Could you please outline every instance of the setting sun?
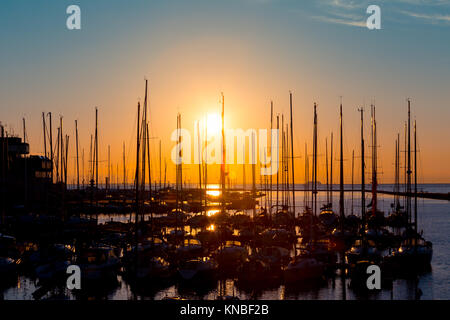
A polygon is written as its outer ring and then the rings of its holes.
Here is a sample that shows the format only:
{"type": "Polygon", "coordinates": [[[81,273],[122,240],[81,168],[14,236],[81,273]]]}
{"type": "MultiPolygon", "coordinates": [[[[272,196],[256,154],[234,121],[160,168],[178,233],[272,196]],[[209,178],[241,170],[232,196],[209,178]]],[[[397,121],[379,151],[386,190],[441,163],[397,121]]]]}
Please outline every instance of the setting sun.
{"type": "MultiPolygon", "coordinates": [[[[321,303],[340,300],[346,313],[355,300],[450,300],[450,165],[450,40],[450,0],[405,0],[379,1],[331,0],[309,1],[277,0],[170,0],[98,1],[0,0],[0,38],[5,44],[0,52],[0,303],[4,300],[134,300],[150,311],[154,300],[172,301],[154,304],[166,318],[261,316],[271,318],[289,318],[278,314],[295,306],[293,301],[312,300],[312,313],[319,316],[321,303]],[[270,300],[283,300],[272,307],[270,300]]],[[[409,303],[402,312],[422,305],[409,303]]]]}
{"type": "Polygon", "coordinates": [[[222,128],[222,121],[220,115],[216,113],[210,113],[207,115],[207,119],[206,122],[207,126],[208,136],[220,133],[222,128]]]}

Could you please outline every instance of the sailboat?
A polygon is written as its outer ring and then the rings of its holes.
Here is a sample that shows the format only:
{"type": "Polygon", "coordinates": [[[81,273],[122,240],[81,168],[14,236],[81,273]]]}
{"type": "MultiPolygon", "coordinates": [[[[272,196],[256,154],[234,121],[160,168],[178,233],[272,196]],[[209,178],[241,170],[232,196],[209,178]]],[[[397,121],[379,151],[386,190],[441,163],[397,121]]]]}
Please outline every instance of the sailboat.
{"type": "MultiPolygon", "coordinates": [[[[321,207],[321,210],[319,216],[319,220],[323,226],[327,229],[332,229],[337,226],[338,218],[337,216],[332,209],[332,200],[330,196],[329,190],[328,169],[328,144],[326,139],[326,167],[327,189],[327,203],[321,207]]],[[[331,153],[331,169],[332,167],[333,157],[332,152],[331,153]]],[[[333,149],[333,146],[331,145],[331,152],[333,149]]],[[[333,180],[331,175],[331,185],[333,180]]],[[[332,138],[331,141],[333,141],[332,138]]]]}
{"type": "MultiPolygon", "coordinates": [[[[331,201],[328,190],[328,144],[326,140],[325,143],[325,147],[326,153],[325,151],[326,162],[327,184],[327,203],[323,205],[320,209],[319,218],[320,223],[327,229],[332,229],[337,226],[336,225],[338,221],[338,219],[337,215],[333,212],[333,208],[331,204],[331,201]]],[[[331,157],[331,162],[333,162],[333,157],[331,157]]]]}
{"type": "Polygon", "coordinates": [[[15,260],[9,257],[0,257],[0,283],[1,283],[9,279],[14,275],[17,273],[18,267],[18,266],[15,260]]]}
{"type": "Polygon", "coordinates": [[[319,261],[311,256],[303,255],[299,255],[294,258],[288,265],[284,272],[284,279],[286,283],[297,283],[297,282],[309,280],[309,281],[321,279],[324,275],[325,269],[325,264],[319,261]]]}
{"type": "Polygon", "coordinates": [[[81,270],[82,278],[86,280],[95,282],[100,281],[117,281],[116,277],[120,266],[120,259],[116,256],[112,247],[104,246],[91,246],[91,247],[84,249],[78,257],[76,262],[79,266],[81,270]]]}
{"type": "Polygon", "coordinates": [[[226,268],[224,269],[230,268],[234,268],[238,266],[244,262],[248,254],[246,248],[238,241],[226,241],[224,246],[218,249],[216,253],[216,257],[218,262],[220,266],[226,268]]]}
{"type": "Polygon", "coordinates": [[[416,271],[429,269],[433,253],[433,247],[431,242],[424,239],[422,235],[417,232],[417,215],[418,211],[417,206],[417,151],[416,128],[416,122],[414,122],[414,207],[414,222],[412,216],[411,193],[412,195],[411,184],[411,176],[412,172],[411,163],[411,141],[410,108],[410,101],[408,98],[408,116],[407,153],[408,151],[407,158],[407,192],[406,211],[410,222],[403,234],[403,240],[399,248],[394,250],[391,254],[385,257],[385,261],[387,265],[396,269],[406,269],[416,271]]]}
{"type": "MultiPolygon", "coordinates": [[[[311,251],[301,251],[300,254],[296,255],[289,263],[284,271],[284,279],[287,284],[310,280],[317,280],[323,277],[325,269],[325,264],[317,259],[311,251]]],[[[313,232],[313,215],[317,209],[317,198],[316,196],[317,180],[317,117],[316,104],[314,104],[314,112],[313,147],[314,151],[313,172],[313,199],[312,197],[313,213],[310,217],[310,221],[309,232],[308,232],[310,248],[313,249],[316,235],[313,232]]]]}
{"type": "MultiPolygon", "coordinates": [[[[296,213],[289,211],[289,198],[288,194],[289,182],[289,158],[293,156],[289,151],[288,126],[284,127],[284,117],[282,114],[281,135],[282,139],[281,144],[282,144],[281,151],[281,176],[283,192],[282,193],[282,203],[283,204],[279,205],[277,200],[277,210],[273,217],[273,222],[275,226],[287,228],[292,227],[295,220],[295,214],[296,213]]],[[[292,94],[290,94],[291,108],[291,121],[292,119],[292,94]]],[[[293,210],[295,210],[295,202],[293,197],[293,210]]],[[[292,143],[292,132],[291,134],[291,145],[292,143]]],[[[292,145],[291,147],[291,153],[292,153],[292,145]]],[[[291,126],[292,129],[292,123],[291,126]]],[[[277,188],[278,191],[278,185],[277,188]]]]}
{"type": "Polygon", "coordinates": [[[344,211],[344,180],[343,157],[343,123],[342,102],[340,108],[340,186],[339,209],[339,225],[333,230],[330,241],[332,239],[334,250],[342,252],[352,243],[354,239],[354,235],[352,231],[347,229],[345,223],[346,219],[344,211]]]}
{"type": "Polygon", "coordinates": [[[138,264],[136,266],[130,265],[132,270],[135,272],[131,273],[134,277],[134,280],[141,281],[147,281],[156,282],[169,281],[173,275],[173,271],[169,263],[164,258],[155,256],[153,257],[142,257],[138,260],[138,264]]]}
{"type": "Polygon", "coordinates": [[[392,211],[386,219],[386,224],[391,227],[399,229],[407,225],[408,221],[408,216],[404,208],[400,203],[400,194],[399,196],[400,188],[400,151],[399,147],[400,143],[400,138],[398,133],[398,135],[395,146],[395,176],[394,193],[396,194],[394,197],[394,201],[391,205],[392,211]]]}
{"type": "Polygon", "coordinates": [[[201,213],[199,213],[187,219],[186,224],[192,228],[202,228],[210,224],[209,218],[205,215],[201,213]]]}
{"type": "MultiPolygon", "coordinates": [[[[312,184],[309,180],[309,159],[307,145],[305,142],[305,172],[304,195],[304,207],[302,212],[297,218],[297,223],[302,231],[302,233],[306,233],[303,231],[311,232],[312,226],[316,226],[316,218],[313,214],[311,207],[309,205],[309,190],[310,184],[312,184]]],[[[304,239],[309,239],[309,236],[305,236],[304,239]]]]}
{"type": "Polygon", "coordinates": [[[202,282],[214,280],[217,273],[218,265],[214,258],[207,257],[192,259],[181,262],[178,268],[178,274],[182,280],[187,281],[202,281],[202,282]]]}
{"type": "Polygon", "coordinates": [[[207,251],[206,249],[199,240],[192,238],[186,238],[184,241],[183,245],[182,245],[176,249],[176,254],[179,259],[184,259],[200,257],[205,256],[207,255],[207,251]]]}
{"type": "Polygon", "coordinates": [[[355,271],[354,267],[356,267],[360,261],[367,261],[375,263],[378,263],[381,257],[381,253],[377,249],[375,245],[372,241],[367,241],[366,218],[367,212],[365,206],[365,174],[364,170],[365,166],[365,160],[364,153],[365,155],[364,128],[364,119],[363,115],[364,111],[363,109],[358,109],[361,114],[361,169],[361,209],[362,223],[361,228],[359,231],[358,239],[354,242],[350,249],[345,252],[346,259],[349,264],[353,267],[353,271],[355,271]]]}
{"type": "MultiPolygon", "coordinates": [[[[367,222],[369,229],[377,229],[385,225],[385,220],[384,213],[378,209],[377,196],[378,179],[377,176],[378,165],[377,152],[377,131],[376,114],[376,110],[375,105],[371,104],[371,122],[372,129],[371,133],[372,141],[371,140],[372,146],[372,199],[368,206],[370,209],[367,216],[367,222]]],[[[368,229],[367,232],[371,232],[368,229]]]]}
{"type": "Polygon", "coordinates": [[[16,280],[15,275],[16,277],[19,267],[20,261],[19,254],[16,248],[16,241],[15,237],[14,237],[0,233],[0,287],[3,287],[4,284],[8,284],[12,285],[16,280]]]}

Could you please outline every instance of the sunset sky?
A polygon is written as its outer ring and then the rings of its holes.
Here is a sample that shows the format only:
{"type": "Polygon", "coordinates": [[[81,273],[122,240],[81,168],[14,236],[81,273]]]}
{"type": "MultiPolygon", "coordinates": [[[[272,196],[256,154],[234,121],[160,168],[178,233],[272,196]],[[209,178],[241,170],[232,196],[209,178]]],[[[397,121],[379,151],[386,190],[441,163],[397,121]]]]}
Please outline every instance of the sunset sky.
{"type": "MultiPolygon", "coordinates": [[[[318,103],[319,135],[319,178],[324,183],[325,139],[333,131],[337,143],[339,131],[339,105],[341,95],[344,109],[344,145],[345,171],[350,173],[351,153],[355,149],[355,169],[359,182],[360,128],[358,108],[365,107],[366,150],[369,146],[370,102],[375,101],[377,113],[380,183],[388,183],[393,181],[395,138],[399,132],[403,140],[403,127],[407,117],[407,98],[411,98],[412,120],[417,120],[419,151],[419,181],[433,183],[450,182],[450,1],[393,0],[377,1],[323,0],[313,1],[277,0],[177,1],[107,0],[63,1],[1,0],[0,5],[0,120],[10,133],[22,136],[22,117],[26,119],[29,144],[33,154],[43,154],[42,112],[52,112],[56,131],[58,115],[64,116],[64,132],[70,136],[69,176],[74,172],[74,120],[79,119],[80,150],[84,147],[86,163],[89,155],[90,134],[94,132],[94,109],[99,107],[100,160],[107,160],[107,146],[111,145],[112,164],[122,166],[122,145],[125,141],[129,178],[134,167],[137,102],[144,99],[144,79],[148,79],[151,135],[162,140],[163,156],[168,162],[168,180],[174,181],[175,166],[170,160],[170,152],[174,145],[169,136],[176,127],[176,114],[181,112],[183,128],[193,131],[194,121],[208,114],[221,114],[221,92],[225,93],[225,118],[227,128],[270,128],[270,100],[274,101],[274,112],[289,118],[289,91],[293,92],[296,182],[302,183],[304,178],[304,147],[306,142],[311,153],[314,102],[318,103]],[[368,30],[365,25],[367,7],[372,4],[381,6],[381,30],[368,30]],[[67,30],[66,7],[75,3],[81,7],[81,30],[67,30]]],[[[153,170],[159,179],[157,139],[152,139],[152,159],[155,163],[153,170]]],[[[196,166],[186,166],[187,178],[197,182],[196,166]]],[[[230,169],[240,184],[241,167],[230,169]]],[[[338,147],[335,143],[335,168],[337,173],[338,147]]],[[[101,171],[105,172],[106,162],[101,162],[101,171]]],[[[350,183],[350,175],[346,175],[345,183],[350,183]]]]}

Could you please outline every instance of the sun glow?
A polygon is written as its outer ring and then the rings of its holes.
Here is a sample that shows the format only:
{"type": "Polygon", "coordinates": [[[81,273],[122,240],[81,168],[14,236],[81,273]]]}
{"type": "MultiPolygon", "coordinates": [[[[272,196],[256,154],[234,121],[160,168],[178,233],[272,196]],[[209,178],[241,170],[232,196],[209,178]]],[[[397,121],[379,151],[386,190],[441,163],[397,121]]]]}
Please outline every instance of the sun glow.
{"type": "Polygon", "coordinates": [[[220,195],[220,191],[218,190],[209,190],[205,192],[208,193],[206,194],[214,197],[218,197],[220,195]]]}
{"type": "Polygon", "coordinates": [[[221,191],[217,189],[220,187],[218,184],[212,184],[207,186],[206,194],[213,197],[217,197],[220,196],[221,192],[221,191]]]}
{"type": "Polygon", "coordinates": [[[217,113],[209,113],[207,116],[207,121],[208,127],[219,127],[220,130],[221,128],[222,123],[220,115],[217,113]]]}
{"type": "Polygon", "coordinates": [[[210,210],[208,211],[207,212],[207,216],[212,216],[221,211],[219,210],[210,210]]]}
{"type": "Polygon", "coordinates": [[[222,128],[222,121],[220,115],[216,113],[209,113],[207,116],[206,121],[208,136],[220,133],[222,128]]]}

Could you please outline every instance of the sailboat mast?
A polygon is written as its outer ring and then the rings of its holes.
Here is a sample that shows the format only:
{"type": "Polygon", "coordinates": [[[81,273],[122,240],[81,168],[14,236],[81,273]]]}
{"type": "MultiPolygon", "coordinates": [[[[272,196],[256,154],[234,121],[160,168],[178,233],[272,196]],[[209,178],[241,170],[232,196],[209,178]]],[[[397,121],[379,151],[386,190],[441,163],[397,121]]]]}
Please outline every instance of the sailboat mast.
{"type": "Polygon", "coordinates": [[[46,130],[45,113],[43,112],[42,111],[43,128],[43,133],[44,149],[44,157],[47,157],[47,152],[46,135],[46,130]]]}
{"type": "MultiPolygon", "coordinates": [[[[276,197],[276,207],[278,211],[279,201],[279,175],[280,167],[278,162],[277,168],[278,166],[276,181],[277,179],[276,197]]],[[[277,113],[277,130],[279,136],[279,116],[277,113]]],[[[278,154],[277,158],[279,163],[279,149],[276,150],[276,151],[278,154]]],[[[278,143],[277,145],[279,145],[278,143]]]]}
{"type": "Polygon", "coordinates": [[[326,152],[326,189],[327,207],[330,203],[329,186],[329,177],[328,160],[328,140],[326,136],[325,142],[326,150],[325,154],[326,152]]]}
{"type": "Polygon", "coordinates": [[[364,156],[365,158],[364,141],[364,123],[363,116],[364,110],[363,108],[359,109],[359,110],[361,114],[361,208],[362,226],[364,230],[365,228],[366,222],[365,201],[365,161],[364,156]]]}
{"type": "Polygon", "coordinates": [[[96,189],[98,189],[98,110],[96,106],[95,111],[95,170],[96,182],[95,180],[96,185],[96,189]]]}
{"type": "Polygon", "coordinates": [[[199,162],[198,167],[199,173],[199,185],[200,195],[202,192],[202,177],[201,173],[202,165],[202,161],[201,152],[202,148],[201,143],[201,139],[199,127],[199,122],[197,122],[197,133],[198,145],[197,143],[198,150],[197,150],[199,162]]]}
{"type": "Polygon", "coordinates": [[[283,176],[283,206],[287,206],[288,192],[287,184],[288,176],[288,170],[287,168],[288,164],[288,158],[287,133],[288,131],[286,130],[287,126],[288,125],[284,126],[283,124],[283,176]]]}
{"type": "Polygon", "coordinates": [[[377,213],[377,147],[376,128],[376,124],[375,105],[371,104],[372,116],[372,215],[376,215],[377,213]]]}
{"type": "Polygon", "coordinates": [[[81,159],[82,157],[81,161],[82,165],[82,185],[84,190],[85,186],[85,157],[84,148],[82,148],[82,152],[81,155],[82,153],[81,159]]]}
{"type": "Polygon", "coordinates": [[[6,147],[7,145],[5,137],[5,130],[3,125],[0,125],[1,129],[1,142],[2,140],[1,151],[2,156],[1,163],[2,167],[1,168],[1,181],[2,185],[1,186],[2,190],[1,197],[1,225],[3,229],[3,227],[5,223],[5,194],[4,190],[5,190],[7,184],[6,181],[6,166],[7,152],[6,147]]]}
{"type": "Polygon", "coordinates": [[[282,207],[284,207],[287,205],[286,196],[286,172],[287,174],[286,166],[287,158],[286,135],[285,126],[283,126],[282,131],[282,179],[281,184],[282,192],[281,190],[282,203],[282,207]]]}
{"type": "Polygon", "coordinates": [[[271,124],[270,143],[270,152],[271,156],[270,167],[270,200],[269,215],[271,216],[272,211],[273,199],[272,184],[273,186],[273,174],[272,170],[273,166],[273,157],[272,140],[273,120],[273,101],[271,101],[271,124]]]}
{"type": "Polygon", "coordinates": [[[64,152],[63,133],[63,119],[61,115],[60,118],[60,128],[59,132],[60,142],[60,180],[61,183],[64,183],[64,152]]]}
{"type": "MultiPolygon", "coordinates": [[[[405,120],[404,127],[404,189],[405,193],[404,202],[404,207],[407,208],[408,196],[407,194],[408,190],[407,184],[407,180],[408,172],[407,174],[408,169],[407,164],[407,139],[408,141],[407,135],[408,137],[407,130],[407,123],[405,120]]],[[[407,211],[408,220],[409,218],[408,212],[407,211]]]]}
{"type": "Polygon", "coordinates": [[[330,206],[332,209],[333,205],[333,132],[331,132],[331,136],[330,153],[330,206]]]}
{"type": "Polygon", "coordinates": [[[23,120],[23,141],[24,143],[28,142],[26,140],[26,123],[25,118],[21,119],[23,120]]]}
{"type": "Polygon", "coordinates": [[[108,172],[107,183],[106,188],[108,192],[110,190],[111,178],[111,172],[110,155],[110,145],[108,145],[108,172]]]}
{"type": "MultiPolygon", "coordinates": [[[[138,101],[138,105],[137,128],[137,134],[136,138],[137,140],[136,159],[136,163],[135,182],[136,204],[136,212],[135,216],[136,230],[136,238],[137,236],[137,228],[139,213],[139,175],[140,167],[139,169],[140,157],[140,104],[138,101]]],[[[137,246],[137,241],[136,244],[137,246]]]]}
{"type": "Polygon", "coordinates": [[[246,187],[246,179],[245,162],[245,145],[243,145],[243,158],[242,163],[243,177],[242,175],[243,181],[243,190],[245,193],[246,187]]]}
{"type": "Polygon", "coordinates": [[[407,211],[410,225],[411,223],[411,192],[411,172],[412,174],[411,167],[411,143],[410,130],[411,132],[410,123],[410,101],[408,98],[408,124],[407,131],[408,129],[407,138],[407,211]]]}
{"type": "Polygon", "coordinates": [[[305,175],[304,194],[304,201],[305,211],[307,210],[308,206],[308,197],[309,179],[309,167],[307,149],[307,143],[305,143],[305,175]]]}
{"type": "Polygon", "coordinates": [[[289,144],[290,146],[289,139],[289,126],[290,125],[286,124],[285,131],[285,140],[286,138],[285,146],[286,150],[285,161],[285,173],[286,171],[285,178],[285,191],[286,189],[285,196],[285,202],[288,209],[289,205],[290,196],[289,177],[289,165],[290,153],[289,144]]]}
{"type": "MultiPolygon", "coordinates": [[[[136,160],[135,183],[135,195],[136,199],[135,200],[136,204],[135,211],[135,232],[134,236],[135,254],[134,260],[135,266],[135,270],[137,270],[138,260],[139,259],[138,252],[138,231],[139,207],[140,207],[139,202],[140,201],[139,196],[139,190],[140,186],[139,175],[140,168],[139,164],[140,158],[140,104],[138,101],[137,114],[137,126],[136,137],[137,141],[136,152],[136,160]]],[[[131,216],[130,219],[131,222],[131,216]]]]}
{"type": "Polygon", "coordinates": [[[64,188],[68,187],[67,186],[67,172],[68,154],[69,140],[69,136],[67,135],[65,135],[65,139],[66,141],[65,146],[65,150],[64,167],[64,176],[65,184],[64,188]]]}
{"type": "MultiPolygon", "coordinates": [[[[261,175],[261,172],[260,174],[260,184],[261,182],[260,190],[264,190],[264,200],[265,208],[267,209],[268,204],[267,197],[267,181],[266,176],[261,175]]],[[[267,148],[264,148],[264,163],[268,163],[265,161],[267,160],[266,157],[267,148]]],[[[260,165],[260,173],[261,171],[261,163],[260,165]]]]}
{"type": "MultiPolygon", "coordinates": [[[[179,114],[179,138],[180,154],[181,160],[179,165],[180,179],[180,186],[181,196],[183,196],[183,170],[182,163],[183,155],[183,151],[181,147],[181,142],[182,138],[181,131],[182,126],[181,123],[181,114],[179,114]]],[[[181,200],[183,200],[182,198],[181,200]]]]}
{"type": "Polygon", "coordinates": [[[126,190],[126,167],[125,150],[125,142],[123,142],[123,189],[126,190]]]}
{"type": "Polygon", "coordinates": [[[146,125],[146,135],[147,153],[148,170],[149,188],[149,195],[150,203],[152,200],[152,189],[151,170],[151,165],[150,150],[150,146],[149,127],[149,123],[147,120],[146,125]]]}
{"type": "Polygon", "coordinates": [[[161,191],[162,183],[162,179],[161,181],[162,175],[161,165],[162,163],[162,154],[161,150],[162,152],[161,145],[161,138],[159,141],[159,188],[161,191]]]}
{"type": "Polygon", "coordinates": [[[295,189],[294,160],[294,154],[293,135],[293,120],[292,101],[292,94],[290,91],[290,118],[291,148],[291,164],[292,184],[292,198],[293,214],[293,218],[295,218],[295,189]]]}
{"type": "Polygon", "coordinates": [[[396,138],[395,143],[395,152],[394,171],[394,189],[393,187],[394,195],[394,208],[396,208],[398,194],[397,191],[397,181],[398,175],[397,177],[398,171],[397,173],[398,165],[397,160],[398,162],[397,153],[397,149],[398,141],[396,138]]]}
{"type": "Polygon", "coordinates": [[[52,121],[51,112],[48,113],[49,117],[49,134],[50,142],[49,140],[50,146],[50,157],[52,165],[51,178],[52,184],[53,182],[53,169],[54,165],[53,152],[53,148],[52,131],[52,121]]]}
{"type": "Polygon", "coordinates": [[[395,200],[394,207],[395,205],[395,210],[398,210],[400,205],[399,204],[399,198],[400,198],[399,194],[400,190],[399,186],[400,168],[400,155],[399,150],[400,138],[398,133],[397,136],[395,147],[395,185],[394,189],[395,195],[395,200]]]}
{"type": "Polygon", "coordinates": [[[417,233],[417,185],[417,146],[416,127],[416,121],[414,121],[414,228],[416,235],[417,233]]]}
{"type": "Polygon", "coordinates": [[[397,203],[396,207],[399,208],[400,206],[400,194],[399,196],[400,188],[400,135],[398,132],[397,137],[397,187],[397,203]]]}
{"type": "Polygon", "coordinates": [[[317,143],[317,110],[316,112],[317,106],[315,102],[314,105],[314,131],[313,160],[313,195],[314,199],[313,203],[314,211],[313,209],[314,216],[317,216],[317,143]]]}
{"type": "Polygon", "coordinates": [[[343,157],[343,120],[342,107],[342,103],[340,106],[340,206],[339,204],[340,210],[341,229],[343,232],[345,214],[344,211],[344,178],[343,157]]]}
{"type": "MultiPolygon", "coordinates": [[[[255,162],[256,158],[256,149],[255,151],[256,146],[255,145],[256,141],[255,137],[255,133],[253,130],[252,135],[252,197],[254,201],[256,197],[256,174],[255,172],[256,166],[255,162]]],[[[253,217],[255,217],[256,213],[256,208],[254,204],[253,206],[253,217]]]]}
{"type": "Polygon", "coordinates": [[[167,162],[165,158],[164,165],[165,163],[164,172],[164,189],[166,188],[166,184],[167,168],[167,162]]]}
{"type": "MultiPolygon", "coordinates": [[[[89,174],[90,178],[89,182],[92,188],[94,184],[94,166],[93,143],[93,136],[91,133],[90,138],[90,144],[89,163],[89,174]]],[[[92,189],[91,192],[92,194],[92,189]]]]}
{"type": "Polygon", "coordinates": [[[78,135],[78,131],[77,120],[75,120],[76,139],[76,158],[77,176],[77,188],[79,191],[80,187],[79,170],[79,152],[78,135]]]}
{"type": "Polygon", "coordinates": [[[315,214],[314,201],[314,172],[315,168],[314,164],[315,156],[315,133],[316,113],[316,103],[314,103],[314,109],[313,128],[313,137],[312,156],[312,161],[311,166],[312,164],[311,177],[312,181],[311,182],[311,204],[312,214],[316,215],[315,214]]]}
{"type": "Polygon", "coordinates": [[[285,161],[286,155],[285,157],[286,150],[285,143],[286,143],[285,139],[284,122],[284,114],[282,114],[281,116],[281,120],[282,140],[282,157],[281,155],[282,161],[281,160],[282,167],[281,165],[282,170],[281,174],[282,194],[282,206],[285,206],[285,174],[285,161]]]}
{"type": "Polygon", "coordinates": [[[147,90],[148,80],[145,80],[145,88],[144,103],[144,107],[142,123],[142,128],[141,126],[143,143],[142,148],[142,187],[141,185],[142,191],[142,196],[145,197],[145,193],[146,185],[145,187],[146,179],[146,162],[147,140],[147,90]]]}
{"type": "Polygon", "coordinates": [[[353,216],[354,212],[354,150],[352,150],[352,168],[351,179],[352,183],[351,190],[352,188],[351,195],[351,213],[353,216]]]}
{"type": "Polygon", "coordinates": [[[59,148],[60,142],[60,127],[58,127],[57,130],[57,134],[56,149],[56,157],[55,161],[56,171],[56,182],[59,183],[60,181],[60,177],[59,170],[60,164],[59,166],[60,160],[59,161],[60,155],[60,146],[59,148]]]}
{"type": "MultiPolygon", "coordinates": [[[[176,208],[178,212],[179,206],[179,188],[180,180],[182,181],[180,178],[180,172],[179,168],[180,164],[178,162],[180,161],[177,161],[176,166],[176,208]]],[[[177,158],[180,157],[180,144],[181,140],[179,119],[180,115],[178,113],[177,116],[177,144],[177,158]]]]}
{"type": "Polygon", "coordinates": [[[204,195],[205,207],[205,214],[207,210],[207,195],[208,197],[207,190],[208,187],[207,182],[207,170],[208,152],[208,140],[207,121],[207,117],[205,117],[205,168],[204,179],[205,191],[204,195]]]}
{"type": "Polygon", "coordinates": [[[221,172],[221,184],[222,204],[222,212],[226,211],[225,210],[225,161],[226,157],[225,152],[225,143],[224,122],[224,96],[222,92],[222,111],[221,116],[222,124],[222,128],[221,132],[222,136],[222,151],[221,172]]]}

